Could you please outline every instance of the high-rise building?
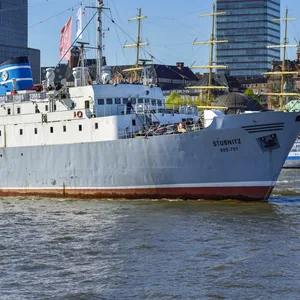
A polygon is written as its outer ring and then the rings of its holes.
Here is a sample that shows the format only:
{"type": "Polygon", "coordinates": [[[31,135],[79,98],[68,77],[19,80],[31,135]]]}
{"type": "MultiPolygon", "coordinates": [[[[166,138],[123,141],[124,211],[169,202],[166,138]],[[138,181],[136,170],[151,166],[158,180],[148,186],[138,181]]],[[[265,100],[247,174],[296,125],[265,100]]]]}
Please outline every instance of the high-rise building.
{"type": "Polygon", "coordinates": [[[28,48],[28,0],[0,0],[0,64],[11,58],[15,58],[21,56],[28,56],[30,60],[34,82],[39,84],[40,80],[40,51],[36,49],[28,48]]]}
{"type": "Polygon", "coordinates": [[[228,71],[218,70],[218,73],[227,72],[233,76],[257,76],[271,69],[271,61],[280,59],[280,48],[267,48],[268,45],[280,45],[280,22],[275,22],[272,20],[280,18],[280,0],[216,0],[217,12],[226,12],[226,15],[218,15],[216,21],[216,35],[218,40],[223,40],[227,39],[229,43],[221,43],[217,44],[217,48],[216,55],[218,64],[228,65],[228,71]]]}

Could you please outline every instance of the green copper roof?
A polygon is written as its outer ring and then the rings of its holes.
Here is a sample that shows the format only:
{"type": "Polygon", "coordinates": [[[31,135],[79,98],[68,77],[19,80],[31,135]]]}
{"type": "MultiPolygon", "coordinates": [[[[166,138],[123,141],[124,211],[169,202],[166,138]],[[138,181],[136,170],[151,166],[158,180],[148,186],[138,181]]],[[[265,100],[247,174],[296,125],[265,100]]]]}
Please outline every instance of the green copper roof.
{"type": "Polygon", "coordinates": [[[288,111],[295,112],[299,112],[300,110],[300,100],[292,100],[286,104],[285,107],[288,111]]]}

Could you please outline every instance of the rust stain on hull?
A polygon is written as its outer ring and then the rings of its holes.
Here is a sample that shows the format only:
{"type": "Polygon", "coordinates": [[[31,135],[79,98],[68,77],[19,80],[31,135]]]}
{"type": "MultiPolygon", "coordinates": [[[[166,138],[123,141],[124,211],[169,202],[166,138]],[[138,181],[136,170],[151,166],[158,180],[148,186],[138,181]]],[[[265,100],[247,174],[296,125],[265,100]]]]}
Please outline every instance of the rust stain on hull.
{"type": "Polygon", "coordinates": [[[233,199],[240,200],[251,200],[260,201],[268,199],[274,187],[263,186],[241,187],[212,187],[190,188],[171,188],[123,189],[73,189],[64,187],[60,189],[0,189],[0,197],[33,196],[59,198],[93,199],[102,199],[109,198],[118,199],[122,198],[129,199],[160,199],[164,198],[171,199],[183,199],[187,200],[192,199],[215,200],[233,199]]]}

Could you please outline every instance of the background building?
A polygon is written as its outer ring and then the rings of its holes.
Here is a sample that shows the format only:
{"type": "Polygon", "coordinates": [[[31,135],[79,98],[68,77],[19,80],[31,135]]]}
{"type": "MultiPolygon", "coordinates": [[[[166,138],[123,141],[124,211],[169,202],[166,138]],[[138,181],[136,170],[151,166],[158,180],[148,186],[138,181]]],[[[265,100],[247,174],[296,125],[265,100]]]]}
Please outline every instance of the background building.
{"type": "Polygon", "coordinates": [[[28,56],[30,60],[34,82],[39,84],[40,80],[40,50],[28,48],[28,0],[1,0],[0,3],[0,64],[11,58],[15,58],[21,56],[28,56]]]}
{"type": "Polygon", "coordinates": [[[217,0],[217,12],[226,12],[226,15],[221,15],[217,16],[216,32],[217,40],[228,40],[227,44],[223,43],[217,44],[217,60],[218,64],[224,64],[228,66],[228,71],[218,70],[218,73],[227,72],[232,76],[257,76],[271,69],[272,60],[280,60],[280,48],[266,49],[268,45],[280,45],[280,22],[272,22],[272,20],[280,18],[280,0],[217,0]]]}

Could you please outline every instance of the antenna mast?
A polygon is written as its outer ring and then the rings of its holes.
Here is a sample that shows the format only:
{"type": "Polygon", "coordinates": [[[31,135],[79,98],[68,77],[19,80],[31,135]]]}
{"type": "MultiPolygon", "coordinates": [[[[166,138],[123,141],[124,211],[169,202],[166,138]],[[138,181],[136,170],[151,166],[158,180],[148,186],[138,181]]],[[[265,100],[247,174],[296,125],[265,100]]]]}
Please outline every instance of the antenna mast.
{"type": "Polygon", "coordinates": [[[103,41],[103,37],[102,20],[102,10],[108,8],[104,8],[104,0],[97,0],[98,2],[98,6],[86,6],[86,8],[90,8],[97,9],[98,13],[98,17],[97,22],[98,23],[97,30],[97,57],[96,62],[97,60],[96,75],[96,82],[99,83],[100,83],[101,77],[102,61],[103,51],[103,44],[102,46],[103,41]]]}
{"type": "Polygon", "coordinates": [[[269,75],[279,75],[281,76],[280,89],[280,93],[266,93],[263,95],[274,96],[279,96],[280,102],[279,100],[279,104],[281,111],[283,108],[283,100],[284,96],[299,96],[299,94],[295,93],[285,93],[284,90],[285,76],[288,75],[299,74],[300,72],[296,72],[288,71],[286,69],[286,51],[287,47],[297,47],[297,45],[288,45],[287,40],[287,22],[290,21],[296,20],[296,18],[288,18],[288,8],[286,8],[285,18],[275,19],[271,20],[274,22],[279,21],[284,21],[284,37],[283,44],[281,45],[267,46],[267,48],[283,48],[283,57],[282,61],[281,72],[266,72],[262,74],[269,75]]]}
{"type": "Polygon", "coordinates": [[[194,66],[190,68],[195,69],[209,69],[209,73],[208,86],[192,86],[187,88],[191,88],[206,89],[208,90],[208,99],[212,98],[211,97],[211,90],[214,89],[227,89],[227,87],[225,86],[213,86],[212,83],[212,70],[215,69],[226,69],[227,67],[228,66],[214,65],[213,59],[214,55],[214,45],[218,43],[228,43],[228,40],[221,40],[219,41],[215,39],[215,17],[219,15],[224,15],[227,13],[225,12],[216,12],[216,7],[214,3],[212,9],[212,14],[208,14],[200,15],[199,18],[205,17],[209,16],[212,17],[212,27],[210,40],[206,42],[194,42],[193,45],[198,45],[209,44],[210,46],[210,55],[209,62],[208,66],[194,66]]]}

